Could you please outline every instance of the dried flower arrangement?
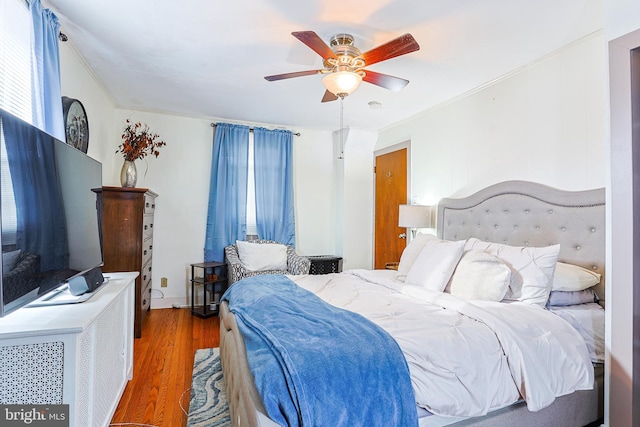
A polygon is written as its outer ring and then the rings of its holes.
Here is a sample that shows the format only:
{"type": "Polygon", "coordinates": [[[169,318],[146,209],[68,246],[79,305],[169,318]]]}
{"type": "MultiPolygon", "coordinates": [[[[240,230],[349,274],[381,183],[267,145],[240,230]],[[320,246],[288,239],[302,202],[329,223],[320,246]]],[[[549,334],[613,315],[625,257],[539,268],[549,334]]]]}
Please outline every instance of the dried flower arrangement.
{"type": "Polygon", "coordinates": [[[150,131],[148,125],[139,122],[133,123],[127,118],[125,128],[122,134],[122,144],[120,144],[116,153],[122,153],[126,161],[134,161],[153,154],[156,158],[160,154],[158,150],[161,146],[166,146],[165,142],[159,139],[159,135],[150,131]]]}

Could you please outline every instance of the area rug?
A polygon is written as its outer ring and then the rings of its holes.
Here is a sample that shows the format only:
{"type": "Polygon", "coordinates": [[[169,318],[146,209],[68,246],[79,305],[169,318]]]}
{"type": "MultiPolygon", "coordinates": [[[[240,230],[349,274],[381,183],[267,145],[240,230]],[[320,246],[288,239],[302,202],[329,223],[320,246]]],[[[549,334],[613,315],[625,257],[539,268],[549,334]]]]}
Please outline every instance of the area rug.
{"type": "Polygon", "coordinates": [[[191,393],[187,423],[187,427],[216,427],[231,426],[228,403],[218,348],[197,349],[194,360],[191,393]]]}

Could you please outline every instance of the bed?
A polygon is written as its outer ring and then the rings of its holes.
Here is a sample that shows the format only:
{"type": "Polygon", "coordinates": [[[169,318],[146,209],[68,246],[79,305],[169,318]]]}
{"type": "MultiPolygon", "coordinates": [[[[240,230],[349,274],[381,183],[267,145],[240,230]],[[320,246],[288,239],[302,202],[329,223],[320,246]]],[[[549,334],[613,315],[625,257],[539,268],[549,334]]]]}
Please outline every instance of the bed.
{"type": "MultiPolygon", "coordinates": [[[[555,250],[552,274],[560,272],[556,262],[580,267],[600,277],[599,283],[587,290],[594,294],[593,303],[543,308],[539,307],[540,289],[523,284],[520,289],[507,279],[506,297],[510,302],[478,301],[457,297],[469,290],[453,281],[461,269],[459,256],[443,292],[424,291],[422,286],[414,286],[417,267],[406,271],[371,271],[357,270],[321,276],[291,277],[299,286],[335,306],[358,311],[386,330],[389,322],[400,326],[401,332],[390,332],[401,348],[409,367],[417,405],[415,409],[420,426],[466,425],[585,426],[603,417],[603,324],[596,327],[590,323],[603,322],[604,291],[605,223],[604,189],[569,192],[530,182],[508,181],[486,188],[468,197],[442,200],[438,203],[437,243],[464,242],[462,254],[483,252],[507,257],[511,248],[547,256],[555,250]],[[415,377],[421,360],[433,357],[407,341],[406,323],[426,325],[426,331],[408,332],[409,336],[422,336],[428,348],[464,345],[480,336],[495,339],[508,360],[533,359],[515,367],[491,357],[478,357],[482,352],[466,351],[474,358],[496,364],[486,369],[481,365],[471,368],[469,358],[462,353],[461,371],[457,372],[448,367],[449,382],[438,370],[425,379],[415,377]],[[538,334],[551,337],[551,345],[543,349],[542,353],[560,352],[558,362],[542,359],[536,362],[535,349],[508,343],[507,336],[511,334],[516,341],[528,341],[524,334],[538,327],[543,328],[547,321],[554,332],[538,334]],[[476,387],[487,391],[454,403],[459,382],[463,389],[476,387]],[[411,316],[422,316],[424,312],[446,313],[433,324],[421,323],[411,316]],[[520,325],[516,332],[492,328],[493,322],[520,325]],[[445,333],[453,328],[464,339],[458,343],[445,333]],[[537,392],[535,387],[552,388],[551,397],[537,392]],[[366,302],[359,302],[356,296],[369,293],[373,296],[366,302]],[[505,387],[493,385],[493,377],[502,379],[498,382],[514,384],[505,387]],[[505,307],[506,317],[495,315],[498,306],[505,307]],[[401,315],[389,320],[389,307],[401,315]],[[478,326],[489,330],[480,332],[470,329],[478,326]],[[546,378],[553,378],[550,385],[542,384],[546,378]],[[444,345],[436,340],[446,337],[444,345]],[[543,370],[545,375],[531,374],[543,370]],[[567,379],[554,380],[566,374],[567,379]]],[[[245,339],[239,329],[236,314],[230,311],[227,301],[222,301],[220,351],[233,425],[262,426],[279,425],[269,418],[247,359],[245,339]]]]}

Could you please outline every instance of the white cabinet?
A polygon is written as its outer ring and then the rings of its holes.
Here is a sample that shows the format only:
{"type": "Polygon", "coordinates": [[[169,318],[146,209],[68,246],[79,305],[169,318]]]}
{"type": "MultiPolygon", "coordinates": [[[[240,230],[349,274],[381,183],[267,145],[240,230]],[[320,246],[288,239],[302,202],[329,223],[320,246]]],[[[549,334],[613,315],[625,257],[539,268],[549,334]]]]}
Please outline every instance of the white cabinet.
{"type": "Polygon", "coordinates": [[[69,404],[70,427],[97,426],[108,426],[128,381],[133,376],[133,356],[134,282],[139,273],[128,273],[109,273],[110,281],[99,289],[93,297],[84,303],[43,307],[21,308],[0,320],[0,404],[69,404]]]}

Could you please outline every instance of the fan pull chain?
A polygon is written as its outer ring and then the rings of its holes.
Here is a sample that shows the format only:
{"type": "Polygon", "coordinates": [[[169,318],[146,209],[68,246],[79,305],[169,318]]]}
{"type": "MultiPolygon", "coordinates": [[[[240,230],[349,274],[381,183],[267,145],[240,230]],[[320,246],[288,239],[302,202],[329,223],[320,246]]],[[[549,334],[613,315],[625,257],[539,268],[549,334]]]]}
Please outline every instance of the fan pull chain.
{"type": "Polygon", "coordinates": [[[343,122],[343,106],[344,96],[340,96],[340,147],[340,151],[338,159],[344,159],[344,149],[343,130],[344,129],[343,122]]]}

